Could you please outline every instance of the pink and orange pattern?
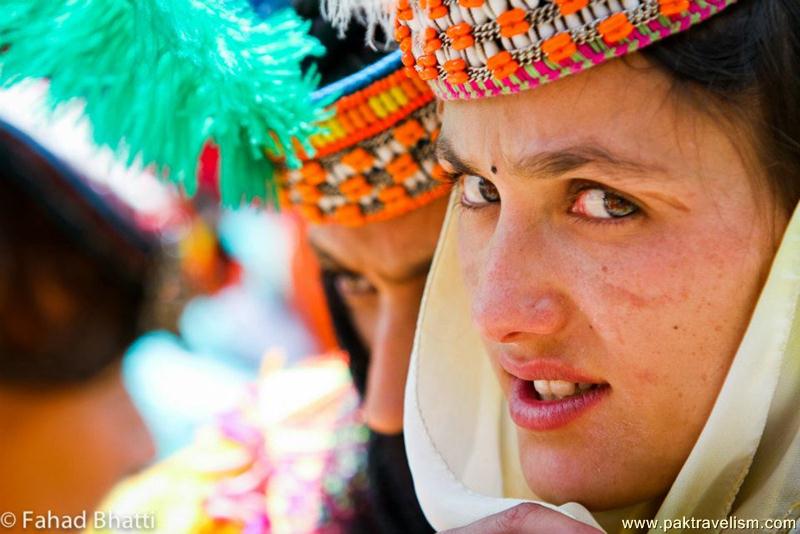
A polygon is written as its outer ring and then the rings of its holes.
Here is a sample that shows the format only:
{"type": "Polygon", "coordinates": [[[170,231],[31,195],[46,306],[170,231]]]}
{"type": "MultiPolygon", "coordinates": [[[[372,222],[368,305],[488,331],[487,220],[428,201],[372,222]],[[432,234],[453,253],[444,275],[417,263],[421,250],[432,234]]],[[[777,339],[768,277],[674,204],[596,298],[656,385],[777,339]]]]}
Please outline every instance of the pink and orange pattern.
{"type": "Polygon", "coordinates": [[[399,0],[395,36],[400,45],[407,74],[428,81],[437,97],[445,100],[474,99],[514,93],[541,85],[581,71],[608,60],[643,48],[661,39],[688,29],[733,4],[736,0],[399,0]]]}

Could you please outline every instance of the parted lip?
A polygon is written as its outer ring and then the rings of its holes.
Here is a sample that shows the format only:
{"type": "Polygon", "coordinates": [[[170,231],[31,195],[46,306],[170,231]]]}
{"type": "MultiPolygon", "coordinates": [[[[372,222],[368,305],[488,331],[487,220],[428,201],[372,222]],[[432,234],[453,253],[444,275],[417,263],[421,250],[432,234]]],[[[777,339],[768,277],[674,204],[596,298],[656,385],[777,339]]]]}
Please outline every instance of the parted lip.
{"type": "Polygon", "coordinates": [[[577,420],[604,400],[610,392],[610,387],[603,385],[590,389],[578,395],[555,400],[541,400],[534,392],[531,382],[515,377],[511,379],[510,390],[508,394],[508,404],[509,414],[512,420],[518,427],[537,432],[552,431],[562,428],[577,420]]]}
{"type": "Polygon", "coordinates": [[[506,354],[501,354],[498,361],[500,365],[506,372],[515,377],[525,381],[544,380],[561,380],[569,382],[595,384],[607,384],[607,382],[599,377],[593,376],[571,366],[555,358],[530,358],[522,359],[510,356],[506,354]]]}

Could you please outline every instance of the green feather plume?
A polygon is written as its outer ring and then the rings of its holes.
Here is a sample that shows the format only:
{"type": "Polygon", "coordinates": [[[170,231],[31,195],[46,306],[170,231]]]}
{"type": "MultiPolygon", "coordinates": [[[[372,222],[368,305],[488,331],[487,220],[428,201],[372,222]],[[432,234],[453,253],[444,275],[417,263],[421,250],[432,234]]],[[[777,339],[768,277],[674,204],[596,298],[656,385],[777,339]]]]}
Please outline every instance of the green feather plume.
{"type": "Polygon", "coordinates": [[[310,151],[308,137],[317,131],[316,122],[321,116],[321,103],[313,104],[310,96],[319,79],[313,70],[303,75],[300,64],[304,58],[323,54],[322,44],[308,34],[309,24],[287,8],[263,20],[256,19],[245,0],[0,0],[0,85],[9,86],[28,78],[47,78],[50,82],[50,99],[53,108],[77,98],[85,100],[85,114],[91,122],[96,143],[115,149],[130,164],[139,157],[144,165],[155,165],[158,172],[192,196],[196,190],[198,155],[208,140],[217,143],[221,151],[220,187],[223,203],[230,206],[255,199],[275,201],[274,167],[264,152],[285,158],[291,167],[299,164],[293,149],[293,139],[310,151]]]}

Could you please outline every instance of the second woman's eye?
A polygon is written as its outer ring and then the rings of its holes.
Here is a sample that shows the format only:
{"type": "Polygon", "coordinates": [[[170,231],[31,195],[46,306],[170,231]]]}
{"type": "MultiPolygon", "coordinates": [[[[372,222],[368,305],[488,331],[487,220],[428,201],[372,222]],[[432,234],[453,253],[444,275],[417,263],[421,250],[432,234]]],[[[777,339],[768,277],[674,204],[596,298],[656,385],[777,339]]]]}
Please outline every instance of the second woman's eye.
{"type": "Polygon", "coordinates": [[[479,207],[491,203],[495,203],[500,200],[500,196],[494,184],[482,177],[473,175],[464,175],[463,179],[462,194],[462,204],[468,207],[479,207]]]}
{"type": "Polygon", "coordinates": [[[375,286],[364,276],[353,273],[337,273],[335,280],[335,285],[340,294],[344,296],[363,296],[377,292],[375,286]]]}
{"type": "Polygon", "coordinates": [[[638,206],[619,195],[605,189],[597,187],[592,187],[581,190],[578,194],[570,210],[571,213],[592,219],[616,219],[626,217],[635,213],[639,210],[638,206]]]}

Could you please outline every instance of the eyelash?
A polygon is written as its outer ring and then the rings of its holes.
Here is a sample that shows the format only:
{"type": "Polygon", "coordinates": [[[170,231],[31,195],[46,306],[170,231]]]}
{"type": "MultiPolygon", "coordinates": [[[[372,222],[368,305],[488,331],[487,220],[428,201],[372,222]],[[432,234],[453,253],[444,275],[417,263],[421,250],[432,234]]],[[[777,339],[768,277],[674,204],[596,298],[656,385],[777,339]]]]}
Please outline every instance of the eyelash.
{"type": "Polygon", "coordinates": [[[459,201],[456,206],[459,209],[467,210],[472,211],[476,211],[480,210],[483,206],[476,206],[464,203],[459,201]]]}
{"type": "MultiPolygon", "coordinates": [[[[623,224],[629,219],[638,218],[643,212],[641,205],[618,192],[601,184],[585,180],[578,180],[578,185],[570,194],[568,202],[569,207],[573,206],[580,194],[587,190],[594,189],[600,189],[605,192],[610,193],[622,199],[635,207],[635,211],[628,215],[623,217],[605,219],[586,217],[574,214],[574,220],[577,222],[596,225],[623,224]]],[[[458,185],[463,183],[462,180],[465,175],[463,173],[451,172],[441,169],[441,180],[452,185],[458,185]]],[[[457,208],[470,211],[478,211],[485,206],[470,205],[460,201],[456,205],[457,208]]]]}
{"type": "Polygon", "coordinates": [[[336,268],[323,268],[323,274],[331,278],[338,292],[344,297],[357,297],[374,294],[377,291],[370,281],[362,275],[348,271],[343,270],[336,268]],[[342,283],[367,284],[368,286],[355,291],[347,291],[342,288],[342,283]]]}
{"type": "Polygon", "coordinates": [[[586,180],[578,180],[574,189],[570,195],[569,200],[569,207],[573,206],[581,194],[587,190],[598,189],[611,194],[631,205],[634,209],[630,214],[620,217],[613,217],[605,219],[582,216],[578,214],[573,214],[576,221],[589,224],[607,225],[612,224],[622,224],[633,219],[637,218],[643,214],[643,209],[640,203],[630,199],[625,195],[613,189],[598,183],[586,180]]]}
{"type": "Polygon", "coordinates": [[[437,178],[438,180],[450,185],[454,185],[458,184],[463,176],[463,173],[451,172],[444,169],[440,167],[437,178]]]}
{"type": "MultiPolygon", "coordinates": [[[[462,179],[465,175],[462,173],[448,171],[444,169],[440,169],[439,180],[454,187],[458,186],[462,183],[462,179]]],[[[472,211],[480,210],[480,207],[467,204],[459,200],[456,205],[456,209],[462,209],[472,211]]]]}

